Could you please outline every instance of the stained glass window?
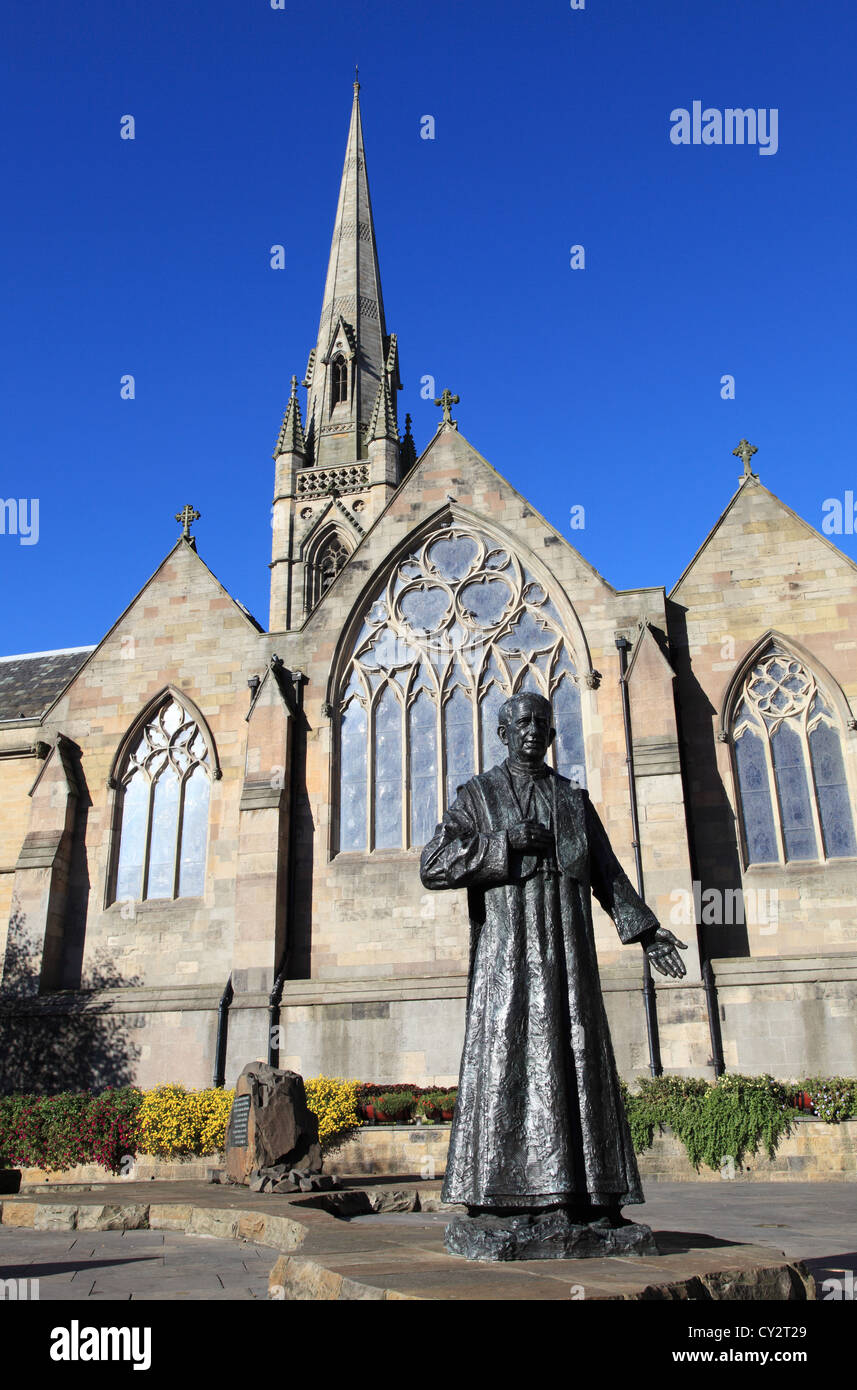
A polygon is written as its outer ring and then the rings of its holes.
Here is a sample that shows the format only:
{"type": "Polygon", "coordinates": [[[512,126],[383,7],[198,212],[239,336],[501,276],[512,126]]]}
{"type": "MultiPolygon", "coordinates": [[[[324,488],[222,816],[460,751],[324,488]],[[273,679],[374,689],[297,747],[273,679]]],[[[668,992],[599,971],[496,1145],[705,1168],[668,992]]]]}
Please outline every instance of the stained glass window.
{"type": "Polygon", "coordinates": [[[196,722],[176,699],[170,696],[145,725],[125,760],[121,775],[121,819],[114,899],[119,900],[202,896],[204,889],[210,784],[209,751],[196,722]]]}
{"type": "Polygon", "coordinates": [[[857,855],[852,809],[847,783],[838,723],[810,671],[798,659],[774,648],[747,673],[732,722],[735,759],[745,845],[749,864],[832,859],[857,855]]]}
{"type": "Polygon", "coordinates": [[[341,680],[338,704],[339,756],[339,850],[366,851],[424,845],[463,782],[501,761],[507,753],[496,732],[500,705],[513,693],[529,689],[552,699],[557,737],[551,756],[558,771],[585,786],[582,723],[578,677],[555,604],[515,555],[474,528],[462,525],[443,528],[401,560],[373,596],[341,680]]]}

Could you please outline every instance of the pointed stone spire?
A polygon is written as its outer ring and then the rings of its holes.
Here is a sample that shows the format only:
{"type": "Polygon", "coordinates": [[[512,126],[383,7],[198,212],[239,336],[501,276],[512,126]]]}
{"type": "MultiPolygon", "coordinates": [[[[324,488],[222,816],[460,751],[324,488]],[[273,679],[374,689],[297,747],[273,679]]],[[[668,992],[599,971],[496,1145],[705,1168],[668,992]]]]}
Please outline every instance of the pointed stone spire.
{"type": "Polygon", "coordinates": [[[282,454],[287,452],[306,453],[306,446],[299,402],[297,396],[297,377],[293,375],[291,379],[291,393],[279,434],[274,453],[272,457],[276,459],[282,454]]]}
{"type": "Polygon", "coordinates": [[[395,392],[399,385],[394,338],[387,336],[364,146],[359,99],[360,83],[355,81],[351,116],[316,346],[311,355],[304,384],[308,389],[306,438],[311,463],[318,468],[351,464],[367,457],[367,432],[381,385],[387,381],[395,421],[395,392]]]}
{"type": "Polygon", "coordinates": [[[303,385],[308,391],[304,431],[295,381],[277,441],[273,506],[271,513],[272,537],[270,631],[289,631],[300,627],[322,594],[330,526],[333,522],[338,542],[349,554],[380,515],[403,478],[403,456],[412,464],[416,453],[408,428],[403,442],[399,439],[396,403],[401,384],[396,334],[387,334],[366,168],[358,85],[356,81],[317,340],[310,353],[303,385]]]}

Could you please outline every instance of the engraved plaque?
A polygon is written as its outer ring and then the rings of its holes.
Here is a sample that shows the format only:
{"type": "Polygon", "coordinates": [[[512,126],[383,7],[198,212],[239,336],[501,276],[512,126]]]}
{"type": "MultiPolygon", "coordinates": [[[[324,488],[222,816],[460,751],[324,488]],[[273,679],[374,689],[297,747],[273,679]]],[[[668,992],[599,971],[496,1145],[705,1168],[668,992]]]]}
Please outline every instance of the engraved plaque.
{"type": "Polygon", "coordinates": [[[251,1105],[251,1096],[247,1094],[236,1097],[233,1103],[230,1117],[226,1142],[226,1147],[246,1147],[249,1139],[249,1117],[251,1105]]]}

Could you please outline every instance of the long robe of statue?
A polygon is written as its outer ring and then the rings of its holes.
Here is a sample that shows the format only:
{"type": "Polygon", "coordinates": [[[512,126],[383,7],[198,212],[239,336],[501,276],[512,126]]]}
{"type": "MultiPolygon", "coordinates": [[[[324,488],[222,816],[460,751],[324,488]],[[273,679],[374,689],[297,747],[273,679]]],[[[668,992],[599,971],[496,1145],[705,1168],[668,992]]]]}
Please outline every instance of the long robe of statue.
{"type": "Polygon", "coordinates": [[[591,891],[613,919],[623,943],[649,938],[658,921],[635,892],[612,851],[605,830],[586,793],[544,764],[534,773],[508,760],[465,784],[421,856],[421,878],[428,889],[468,888],[471,946],[465,1042],[443,1196],[445,1201],[489,1208],[549,1206],[558,1203],[626,1204],[643,1202],[639,1176],[624,1110],[600,986],[591,910],[591,891]],[[556,854],[545,859],[510,849],[507,829],[529,816],[554,831],[556,854]]]}

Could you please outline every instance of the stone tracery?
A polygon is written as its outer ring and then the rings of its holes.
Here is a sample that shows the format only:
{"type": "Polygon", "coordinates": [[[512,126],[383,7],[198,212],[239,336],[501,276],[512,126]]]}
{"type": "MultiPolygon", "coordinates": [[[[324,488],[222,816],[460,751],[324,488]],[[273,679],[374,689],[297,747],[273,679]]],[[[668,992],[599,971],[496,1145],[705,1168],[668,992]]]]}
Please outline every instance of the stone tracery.
{"type": "Polygon", "coordinates": [[[340,696],[340,851],[419,846],[429,839],[443,809],[454,800],[458,785],[506,756],[496,732],[497,714],[503,701],[518,690],[534,690],[552,700],[557,728],[556,769],[582,783],[585,778],[578,678],[557,610],[542,584],[535,580],[512,552],[472,526],[453,525],[435,533],[394,567],[370,606],[343,675],[340,696]]]}

